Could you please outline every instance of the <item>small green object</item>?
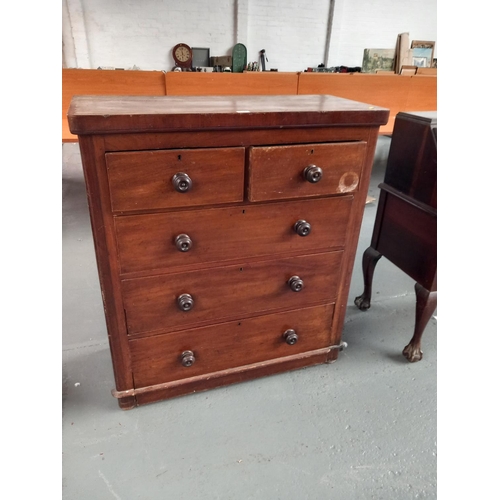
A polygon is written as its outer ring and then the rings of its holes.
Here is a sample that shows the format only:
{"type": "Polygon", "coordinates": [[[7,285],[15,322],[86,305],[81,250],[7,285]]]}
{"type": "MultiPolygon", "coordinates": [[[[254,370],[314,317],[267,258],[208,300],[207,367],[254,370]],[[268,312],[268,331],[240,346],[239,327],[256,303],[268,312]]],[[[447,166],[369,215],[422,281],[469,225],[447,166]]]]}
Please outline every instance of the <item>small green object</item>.
{"type": "Polygon", "coordinates": [[[247,61],[247,51],[246,46],[238,42],[234,47],[232,53],[232,73],[242,73],[246,69],[247,61]]]}

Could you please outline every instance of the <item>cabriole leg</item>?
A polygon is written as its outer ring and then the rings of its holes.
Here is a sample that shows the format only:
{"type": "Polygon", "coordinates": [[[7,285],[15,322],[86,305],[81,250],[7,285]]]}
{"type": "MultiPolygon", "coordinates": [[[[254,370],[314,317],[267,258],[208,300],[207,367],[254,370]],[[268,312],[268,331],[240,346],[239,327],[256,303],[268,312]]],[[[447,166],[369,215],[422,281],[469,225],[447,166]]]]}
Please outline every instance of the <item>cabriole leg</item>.
{"type": "Polygon", "coordinates": [[[426,326],[437,306],[437,291],[430,292],[421,285],[417,283],[415,284],[416,302],[416,316],[414,334],[409,344],[403,349],[403,355],[411,362],[416,362],[421,360],[423,355],[421,348],[421,337],[426,326]]]}
{"type": "Polygon", "coordinates": [[[361,310],[366,310],[370,308],[372,289],[372,284],[373,276],[376,264],[382,256],[377,250],[370,246],[365,251],[363,254],[362,264],[364,283],[364,289],[363,294],[355,298],[354,304],[361,310]]]}

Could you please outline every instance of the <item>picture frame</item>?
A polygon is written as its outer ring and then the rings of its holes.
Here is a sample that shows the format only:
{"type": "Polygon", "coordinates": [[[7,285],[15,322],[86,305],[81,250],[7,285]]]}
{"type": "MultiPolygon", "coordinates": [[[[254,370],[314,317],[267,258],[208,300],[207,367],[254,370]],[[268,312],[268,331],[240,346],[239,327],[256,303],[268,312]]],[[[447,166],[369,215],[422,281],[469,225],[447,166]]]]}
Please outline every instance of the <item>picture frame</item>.
{"type": "Polygon", "coordinates": [[[210,67],[210,48],[206,48],[192,47],[192,67],[210,67]]]}
{"type": "Polygon", "coordinates": [[[362,73],[375,73],[380,70],[387,71],[394,71],[395,59],[395,49],[364,49],[362,68],[362,73]]]}
{"type": "Polygon", "coordinates": [[[434,52],[435,42],[431,41],[413,40],[411,45],[412,53],[412,65],[419,67],[432,67],[434,56],[434,52]]]}

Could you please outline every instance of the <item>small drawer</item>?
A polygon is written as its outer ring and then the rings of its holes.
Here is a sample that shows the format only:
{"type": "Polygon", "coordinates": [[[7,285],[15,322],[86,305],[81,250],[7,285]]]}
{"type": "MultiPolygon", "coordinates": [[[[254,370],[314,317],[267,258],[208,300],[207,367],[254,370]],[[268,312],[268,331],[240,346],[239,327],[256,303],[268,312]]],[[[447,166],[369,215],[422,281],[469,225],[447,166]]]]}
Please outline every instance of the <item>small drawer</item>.
{"type": "Polygon", "coordinates": [[[142,215],[116,216],[115,225],[122,273],[148,271],[213,262],[295,252],[305,253],[319,249],[331,250],[341,248],[345,245],[346,232],[351,212],[353,197],[349,195],[339,197],[283,202],[271,205],[251,204],[243,206],[142,215]]]}
{"type": "Polygon", "coordinates": [[[249,172],[248,195],[249,200],[254,202],[259,201],[313,196],[353,192],[357,191],[362,168],[366,152],[366,142],[353,142],[348,143],[313,144],[265,147],[251,147],[249,155],[249,172]]]}
{"type": "Polygon", "coordinates": [[[186,272],[122,280],[123,298],[129,335],[158,331],[174,331],[196,326],[204,326],[216,321],[236,319],[243,316],[328,303],[336,301],[343,251],[278,259],[186,272]]]}
{"type": "Polygon", "coordinates": [[[133,340],[129,341],[133,375],[136,388],[178,380],[292,355],[329,346],[334,305],[328,304],[322,306],[240,320],[196,329],[133,340]]]}
{"type": "Polygon", "coordinates": [[[189,149],[112,153],[107,153],[106,156],[112,211],[119,212],[230,203],[243,201],[245,154],[245,148],[214,148],[212,149],[189,149]]]}

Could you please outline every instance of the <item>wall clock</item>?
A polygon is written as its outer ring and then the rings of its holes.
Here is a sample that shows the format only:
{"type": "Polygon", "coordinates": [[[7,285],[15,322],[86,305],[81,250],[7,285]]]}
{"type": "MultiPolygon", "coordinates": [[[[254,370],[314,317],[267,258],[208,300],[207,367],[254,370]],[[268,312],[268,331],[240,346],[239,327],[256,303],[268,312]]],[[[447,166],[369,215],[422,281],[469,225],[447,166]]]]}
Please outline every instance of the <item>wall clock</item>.
{"type": "Polygon", "coordinates": [[[178,43],[180,44],[175,45],[172,52],[173,57],[176,65],[182,68],[191,68],[192,64],[192,49],[188,45],[183,43],[178,43]]]}

